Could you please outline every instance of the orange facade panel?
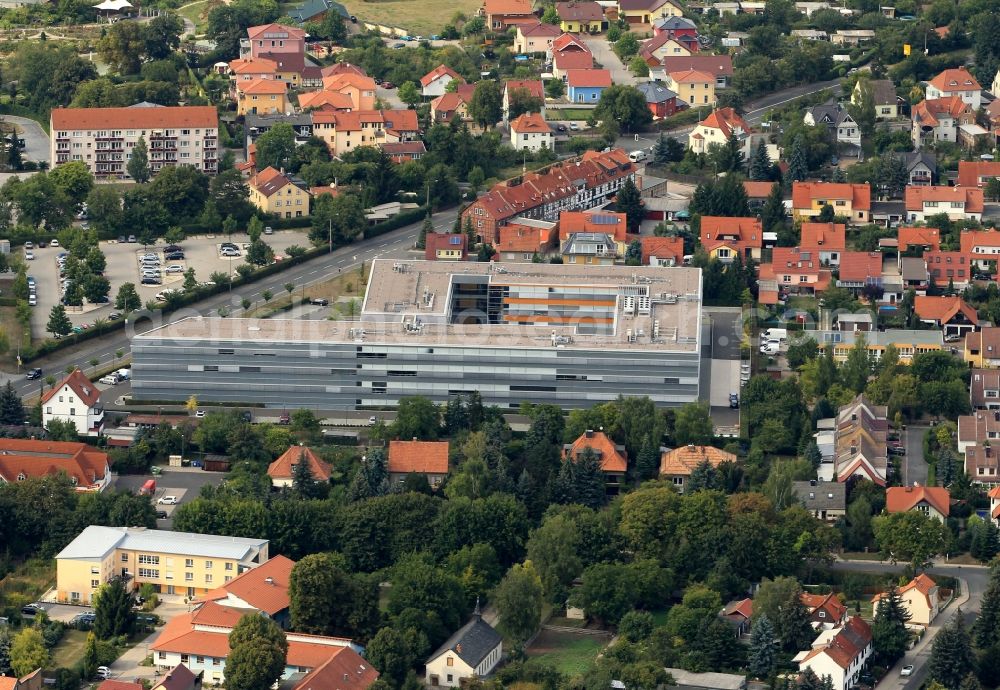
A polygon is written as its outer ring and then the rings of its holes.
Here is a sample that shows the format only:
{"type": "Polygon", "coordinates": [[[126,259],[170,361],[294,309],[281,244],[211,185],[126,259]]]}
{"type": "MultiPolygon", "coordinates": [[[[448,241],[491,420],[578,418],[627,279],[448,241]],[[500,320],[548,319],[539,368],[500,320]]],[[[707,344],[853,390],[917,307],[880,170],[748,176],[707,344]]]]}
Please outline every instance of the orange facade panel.
{"type": "Polygon", "coordinates": [[[609,318],[566,316],[534,315],[505,315],[504,320],[509,322],[532,323],[537,323],[541,322],[548,323],[613,323],[613,319],[609,318]]]}
{"type": "Polygon", "coordinates": [[[507,297],[502,301],[506,304],[535,304],[551,306],[558,306],[562,305],[573,306],[597,306],[614,307],[617,301],[613,300],[588,300],[584,299],[572,300],[552,300],[545,298],[523,298],[507,297]]]}

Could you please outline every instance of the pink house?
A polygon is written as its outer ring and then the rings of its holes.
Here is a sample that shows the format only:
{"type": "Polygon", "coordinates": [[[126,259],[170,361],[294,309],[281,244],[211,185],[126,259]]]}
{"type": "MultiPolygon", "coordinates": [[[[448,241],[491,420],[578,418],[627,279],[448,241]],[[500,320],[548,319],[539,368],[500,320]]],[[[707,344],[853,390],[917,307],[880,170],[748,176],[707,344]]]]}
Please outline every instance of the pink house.
{"type": "Polygon", "coordinates": [[[278,24],[268,24],[259,26],[249,27],[247,31],[248,38],[241,42],[241,57],[247,54],[253,57],[267,57],[278,54],[285,55],[304,55],[306,33],[301,29],[278,24]]]}

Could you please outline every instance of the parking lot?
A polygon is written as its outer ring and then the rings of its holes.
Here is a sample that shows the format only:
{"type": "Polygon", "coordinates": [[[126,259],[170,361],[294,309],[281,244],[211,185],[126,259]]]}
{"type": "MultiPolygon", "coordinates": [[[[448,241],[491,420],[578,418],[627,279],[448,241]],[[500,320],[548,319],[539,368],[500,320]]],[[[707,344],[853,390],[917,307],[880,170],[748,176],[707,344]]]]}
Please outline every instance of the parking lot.
{"type": "Polygon", "coordinates": [[[120,490],[135,492],[149,479],[155,479],[157,488],[151,499],[156,510],[167,512],[167,519],[157,519],[157,529],[172,529],[172,514],[179,506],[198,497],[202,486],[207,485],[219,486],[223,481],[224,473],[218,472],[207,472],[198,468],[164,467],[160,476],[146,475],[119,475],[114,486],[120,490]],[[178,501],[176,505],[167,505],[156,503],[165,496],[175,496],[178,501]]]}
{"type": "MultiPolygon", "coordinates": [[[[166,243],[161,240],[157,245],[146,248],[136,243],[101,242],[100,248],[108,259],[105,277],[111,282],[110,303],[95,307],[86,303],[82,309],[67,308],[67,314],[74,325],[93,324],[96,319],[106,319],[115,310],[114,301],[119,287],[126,282],[134,283],[144,304],[166,288],[182,289],[184,279],[183,270],[194,267],[197,282],[208,282],[213,272],[233,272],[246,260],[243,245],[249,242],[248,236],[241,233],[232,235],[232,241],[241,248],[239,257],[221,257],[219,250],[220,243],[228,240],[225,235],[201,236],[187,239],[180,243],[185,255],[184,260],[164,260],[162,250],[166,243]],[[182,271],[164,275],[160,285],[141,285],[139,257],[147,253],[157,253],[160,257],[162,270],[178,264],[182,271]]],[[[33,249],[34,260],[27,262],[29,274],[36,279],[37,303],[32,312],[32,330],[34,338],[47,337],[46,327],[52,307],[59,302],[62,296],[56,258],[65,248],[50,247],[33,249]]],[[[309,242],[304,231],[287,230],[275,232],[262,238],[274,251],[276,256],[282,256],[292,244],[308,248],[309,242]]]]}

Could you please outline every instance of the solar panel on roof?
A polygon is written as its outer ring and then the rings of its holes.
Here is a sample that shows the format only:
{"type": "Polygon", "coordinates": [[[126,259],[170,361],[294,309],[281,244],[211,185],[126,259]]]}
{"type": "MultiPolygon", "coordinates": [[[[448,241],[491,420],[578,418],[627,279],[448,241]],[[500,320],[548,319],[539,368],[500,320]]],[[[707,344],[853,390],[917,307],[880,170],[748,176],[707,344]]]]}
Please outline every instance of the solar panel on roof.
{"type": "Polygon", "coordinates": [[[592,215],[591,218],[591,223],[597,225],[612,225],[618,223],[618,218],[614,216],[600,215],[592,215]]]}
{"type": "Polygon", "coordinates": [[[448,242],[452,245],[460,245],[461,243],[461,238],[459,237],[451,237],[448,242]]]}

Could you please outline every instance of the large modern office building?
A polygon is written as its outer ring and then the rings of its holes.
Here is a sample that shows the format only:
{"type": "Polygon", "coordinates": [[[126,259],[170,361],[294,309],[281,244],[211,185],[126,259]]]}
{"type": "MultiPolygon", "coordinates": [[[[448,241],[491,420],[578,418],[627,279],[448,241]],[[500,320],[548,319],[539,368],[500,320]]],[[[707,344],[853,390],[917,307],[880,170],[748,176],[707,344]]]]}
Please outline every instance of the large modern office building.
{"type": "Polygon", "coordinates": [[[648,396],[660,406],[678,406],[699,399],[701,324],[701,271],[687,268],[375,260],[358,321],[189,318],[141,334],[133,340],[133,395],[136,400],[186,400],[192,395],[205,402],[260,404],[270,407],[342,410],[392,406],[405,396],[422,395],[440,403],[457,394],[479,391],[485,403],[515,409],[522,401],[557,404],[565,408],[588,407],[623,396],[648,396]]]}

